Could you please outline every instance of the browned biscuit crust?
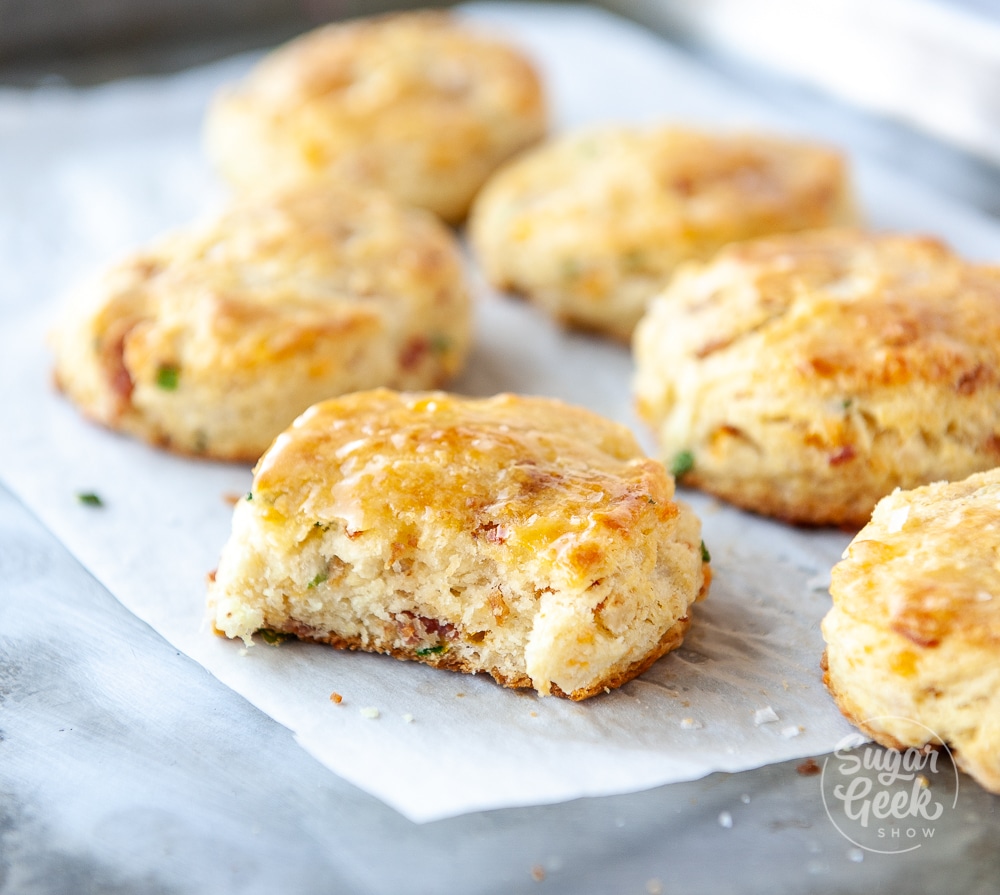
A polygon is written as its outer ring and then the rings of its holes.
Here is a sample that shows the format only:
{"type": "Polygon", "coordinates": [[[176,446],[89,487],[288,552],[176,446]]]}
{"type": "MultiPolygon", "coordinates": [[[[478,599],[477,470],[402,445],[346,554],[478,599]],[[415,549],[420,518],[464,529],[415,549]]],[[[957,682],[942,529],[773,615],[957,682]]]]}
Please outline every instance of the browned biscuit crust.
{"type": "Polygon", "coordinates": [[[628,430],[589,412],[554,400],[504,395],[477,401],[439,393],[401,394],[378,389],[315,405],[279,438],[257,466],[251,497],[235,506],[233,532],[209,591],[213,625],[226,635],[251,642],[255,631],[268,629],[341,647],[382,653],[454,670],[489,673],[501,684],[581,699],[626,682],[679,643],[689,624],[691,604],[705,595],[710,579],[696,516],[673,498],[672,480],[660,464],[645,457],[628,430]]]}
{"type": "Polygon", "coordinates": [[[745,509],[797,523],[858,528],[866,523],[877,500],[897,487],[910,488],[939,479],[956,479],[1000,464],[1000,268],[967,263],[934,239],[904,235],[826,229],[730,245],[707,264],[687,266],[656,300],[637,331],[635,392],[639,414],[656,430],[665,462],[680,463],[683,484],[709,491],[745,509]]]}
{"type": "Polygon", "coordinates": [[[958,766],[992,791],[1000,793],[1000,468],[951,483],[941,482],[908,491],[897,491],[880,501],[869,524],[859,533],[831,574],[833,607],[821,624],[826,644],[824,681],[844,715],[884,746],[902,749],[947,743],[958,766]]]}
{"type": "Polygon", "coordinates": [[[215,459],[253,461],[296,416],[316,401],[346,392],[373,387],[425,388],[441,386],[462,367],[470,342],[471,306],[455,236],[429,213],[401,206],[381,194],[330,186],[237,201],[210,220],[193,223],[116,264],[94,281],[81,284],[67,302],[52,338],[56,384],[94,421],[179,453],[215,459]]]}
{"type": "Polygon", "coordinates": [[[419,11],[353,20],[320,27],[273,51],[240,83],[220,92],[210,107],[206,122],[206,149],[220,171],[241,189],[257,190],[330,180],[385,190],[400,201],[426,209],[453,223],[462,219],[479,187],[502,161],[545,134],[546,106],[543,85],[526,55],[459,18],[437,11],[419,11]]]}

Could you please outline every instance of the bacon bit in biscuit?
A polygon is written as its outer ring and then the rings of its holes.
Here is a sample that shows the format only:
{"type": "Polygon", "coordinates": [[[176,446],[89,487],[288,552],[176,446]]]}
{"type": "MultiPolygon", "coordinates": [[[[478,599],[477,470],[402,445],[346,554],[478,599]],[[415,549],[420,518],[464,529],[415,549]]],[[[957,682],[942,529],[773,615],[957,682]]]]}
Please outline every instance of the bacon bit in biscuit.
{"type": "Polygon", "coordinates": [[[828,461],[830,466],[836,466],[852,460],[856,457],[856,452],[854,447],[850,445],[844,445],[832,454],[830,456],[828,461]]]}
{"type": "Polygon", "coordinates": [[[399,358],[399,362],[402,369],[407,370],[412,370],[418,366],[429,352],[430,346],[428,340],[422,337],[416,337],[408,342],[404,347],[399,358]]]}
{"type": "Polygon", "coordinates": [[[809,758],[796,766],[796,771],[799,775],[806,776],[812,776],[821,773],[822,769],[813,758],[809,758]]]}
{"type": "Polygon", "coordinates": [[[342,703],[343,699],[342,695],[337,692],[332,692],[329,697],[331,702],[338,705],[342,703]]]}
{"type": "Polygon", "coordinates": [[[491,612],[496,620],[498,625],[502,625],[509,613],[509,609],[503,598],[502,591],[498,588],[494,588],[489,595],[489,601],[491,612]]]}
{"type": "Polygon", "coordinates": [[[488,543],[499,544],[504,544],[509,535],[508,529],[504,526],[498,523],[492,521],[479,525],[473,532],[473,537],[477,539],[483,537],[488,543]]]}

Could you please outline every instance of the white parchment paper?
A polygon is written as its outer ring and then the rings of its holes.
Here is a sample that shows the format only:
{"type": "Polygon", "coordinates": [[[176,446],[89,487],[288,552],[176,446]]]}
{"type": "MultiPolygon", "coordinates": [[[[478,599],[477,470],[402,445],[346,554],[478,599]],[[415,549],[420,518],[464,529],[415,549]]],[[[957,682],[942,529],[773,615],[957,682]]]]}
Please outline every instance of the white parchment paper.
{"type": "MultiPolygon", "coordinates": [[[[245,72],[253,60],[245,57],[170,77],[117,83],[90,90],[0,91],[0,395],[3,403],[0,464],[3,480],[123,604],[236,691],[290,729],[301,745],[332,770],[419,822],[499,806],[534,804],[629,791],[829,751],[849,729],[820,685],[820,620],[828,607],[828,572],[850,539],[841,532],[799,530],[743,514],[692,493],[684,495],[700,511],[716,577],[684,646],[622,689],[579,704],[501,689],[489,680],[299,642],[250,648],[214,637],[203,622],[205,579],[229,533],[231,508],[225,497],[247,491],[250,469],[174,457],[89,425],[51,389],[44,339],[66,285],[161,231],[208,211],[224,192],[200,153],[200,119],[214,87],[245,72]],[[75,495],[91,491],[103,497],[104,508],[84,507],[75,495]]],[[[557,131],[593,122],[666,120],[788,130],[797,129],[636,26],[585,8],[474,4],[465,13],[506,34],[534,55],[550,87],[557,131]]],[[[506,390],[551,395],[578,403],[637,428],[630,409],[628,352],[591,337],[563,333],[526,305],[490,293],[472,271],[478,299],[478,345],[456,391],[484,395],[506,390]]],[[[983,218],[855,158],[862,201],[874,225],[939,233],[971,257],[1000,258],[1000,231],[983,218]]]]}

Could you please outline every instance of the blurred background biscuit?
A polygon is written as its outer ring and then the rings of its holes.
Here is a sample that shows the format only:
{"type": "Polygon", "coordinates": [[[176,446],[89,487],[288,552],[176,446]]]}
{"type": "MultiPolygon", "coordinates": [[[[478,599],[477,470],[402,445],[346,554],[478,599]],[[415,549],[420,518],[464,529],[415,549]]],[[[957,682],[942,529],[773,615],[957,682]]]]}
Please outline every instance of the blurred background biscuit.
{"type": "Polygon", "coordinates": [[[713,133],[665,127],[654,129],[612,128],[570,134],[528,151],[504,166],[488,183],[476,201],[470,221],[471,244],[489,279],[496,287],[521,294],[565,322],[627,340],[651,297],[665,286],[681,261],[707,258],[728,242],[767,234],[854,222],[846,161],[833,149],[772,136],[713,133]]]}
{"type": "Polygon", "coordinates": [[[384,189],[401,201],[431,210],[449,222],[461,221],[481,184],[504,159],[543,136],[547,122],[543,87],[531,63],[522,53],[443,12],[422,11],[333,24],[311,31],[272,52],[240,83],[220,92],[206,113],[206,149],[220,172],[241,189],[256,189],[302,183],[327,178],[384,189]]]}
{"type": "Polygon", "coordinates": [[[348,391],[385,385],[417,389],[441,385],[460,369],[469,346],[471,309],[458,248],[453,235],[430,213],[397,205],[385,195],[329,186],[237,202],[213,219],[191,225],[128,257],[96,279],[80,286],[68,301],[52,337],[57,385],[90,417],[106,425],[180,452],[227,460],[255,460],[275,436],[311,403],[348,391]]]}
{"type": "Polygon", "coordinates": [[[768,238],[727,247],[709,263],[688,265],[654,302],[635,335],[637,408],[658,434],[662,454],[688,485],[703,489],[750,510],[796,522],[860,527],[866,523],[877,500],[897,487],[909,488],[940,479],[956,479],[1000,464],[1000,268],[968,264],[936,240],[912,236],[829,230],[768,238]]]}

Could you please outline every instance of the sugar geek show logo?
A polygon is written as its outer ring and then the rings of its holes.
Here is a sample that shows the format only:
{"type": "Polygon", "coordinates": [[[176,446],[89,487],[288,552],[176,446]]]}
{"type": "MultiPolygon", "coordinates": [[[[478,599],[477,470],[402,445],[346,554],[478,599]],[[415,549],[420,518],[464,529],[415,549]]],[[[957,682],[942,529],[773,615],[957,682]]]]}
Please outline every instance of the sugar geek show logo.
{"type": "Polygon", "coordinates": [[[909,719],[878,717],[863,722],[867,726],[893,720],[904,720],[927,731],[930,743],[938,743],[938,747],[908,748],[903,750],[880,747],[859,733],[850,734],[839,742],[833,754],[827,757],[822,766],[821,789],[827,816],[844,838],[862,850],[883,854],[904,854],[924,847],[933,842],[938,822],[957,806],[959,778],[948,748],[933,730],[909,719]]]}

